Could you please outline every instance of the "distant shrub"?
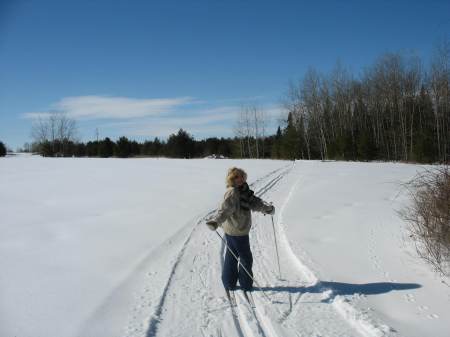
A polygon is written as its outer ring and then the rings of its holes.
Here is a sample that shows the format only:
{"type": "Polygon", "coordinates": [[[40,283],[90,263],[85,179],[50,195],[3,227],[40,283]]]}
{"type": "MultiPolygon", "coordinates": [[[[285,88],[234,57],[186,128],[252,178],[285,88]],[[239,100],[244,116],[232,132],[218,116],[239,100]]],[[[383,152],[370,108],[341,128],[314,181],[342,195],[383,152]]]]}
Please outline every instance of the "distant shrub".
{"type": "Polygon", "coordinates": [[[6,156],[7,151],[6,147],[3,142],[0,142],[0,156],[6,156]]]}
{"type": "Polygon", "coordinates": [[[417,175],[409,182],[406,185],[412,196],[411,204],[403,209],[400,214],[409,224],[410,235],[414,239],[419,256],[431,264],[435,270],[446,276],[450,276],[450,170],[448,166],[444,166],[431,170],[427,170],[417,175]]]}

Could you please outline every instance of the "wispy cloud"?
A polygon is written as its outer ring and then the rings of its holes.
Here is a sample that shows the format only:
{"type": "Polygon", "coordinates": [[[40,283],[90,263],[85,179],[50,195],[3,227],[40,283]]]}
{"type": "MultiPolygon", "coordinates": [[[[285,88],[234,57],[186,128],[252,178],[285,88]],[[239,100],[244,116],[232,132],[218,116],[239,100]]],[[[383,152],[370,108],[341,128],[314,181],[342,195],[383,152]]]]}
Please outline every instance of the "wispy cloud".
{"type": "Polygon", "coordinates": [[[237,117],[238,107],[230,106],[217,107],[186,112],[178,112],[169,116],[158,116],[141,119],[134,119],[126,121],[122,121],[103,123],[100,127],[103,129],[118,129],[129,135],[138,136],[147,136],[149,135],[161,137],[166,137],[182,128],[197,136],[206,135],[210,136],[216,134],[223,135],[232,133],[232,126],[237,117]]]}
{"type": "Polygon", "coordinates": [[[52,111],[57,111],[66,113],[70,117],[76,119],[125,119],[152,116],[164,114],[173,111],[175,108],[196,102],[190,97],[147,99],[142,99],[123,97],[93,96],[79,96],[77,97],[66,97],[53,104],[49,110],[45,112],[28,112],[22,115],[25,118],[36,118],[46,116],[52,111]]]}
{"type": "MultiPolygon", "coordinates": [[[[258,97],[250,97],[214,100],[213,101],[201,100],[191,97],[159,98],[151,98],[141,99],[135,98],[92,95],[90,96],[66,97],[52,104],[47,111],[39,112],[30,112],[22,114],[22,118],[31,119],[48,116],[52,111],[64,112],[70,117],[79,121],[79,128],[82,134],[93,134],[93,130],[100,129],[102,136],[155,137],[164,138],[182,128],[197,137],[222,136],[231,136],[233,132],[233,126],[238,118],[239,112],[245,104],[250,104],[258,97]]],[[[268,128],[274,128],[274,122],[282,114],[282,110],[276,104],[256,105],[265,111],[268,122],[268,128]]]]}

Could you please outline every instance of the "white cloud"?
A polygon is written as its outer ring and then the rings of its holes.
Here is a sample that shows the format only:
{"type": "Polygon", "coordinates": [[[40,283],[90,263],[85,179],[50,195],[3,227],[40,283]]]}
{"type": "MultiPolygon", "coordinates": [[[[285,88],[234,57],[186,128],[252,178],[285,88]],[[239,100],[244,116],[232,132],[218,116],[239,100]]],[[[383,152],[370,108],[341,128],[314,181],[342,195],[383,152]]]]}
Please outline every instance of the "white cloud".
{"type": "MultiPolygon", "coordinates": [[[[52,105],[51,111],[58,111],[66,113],[70,117],[76,119],[122,119],[135,118],[159,115],[171,112],[177,107],[196,102],[190,97],[169,98],[161,99],[141,99],[122,97],[94,96],[79,96],[77,97],[66,97],[57,102],[52,105]]],[[[22,115],[26,118],[35,118],[47,116],[50,112],[29,112],[22,115]]]]}
{"type": "Polygon", "coordinates": [[[51,114],[48,112],[27,112],[22,114],[21,117],[27,119],[35,119],[48,117],[51,114]]]}
{"type": "Polygon", "coordinates": [[[236,119],[236,107],[216,107],[214,108],[197,111],[195,114],[191,113],[183,113],[176,116],[154,117],[144,119],[105,123],[100,126],[100,128],[117,129],[131,136],[151,136],[166,137],[182,128],[195,135],[206,134],[210,135],[217,134],[229,134],[232,129],[232,125],[236,119]]]}
{"type": "Polygon", "coordinates": [[[287,118],[287,112],[285,108],[281,106],[277,105],[271,105],[264,109],[265,112],[267,117],[273,119],[277,120],[281,118],[287,118]]]}
{"type": "MultiPolygon", "coordinates": [[[[168,124],[149,124],[138,127],[129,129],[122,129],[123,132],[126,132],[127,136],[132,137],[136,136],[149,138],[158,137],[164,139],[168,137],[172,134],[177,132],[181,127],[176,125],[168,124]]],[[[199,140],[199,138],[218,136],[219,137],[232,135],[233,131],[231,127],[225,124],[219,125],[184,125],[182,128],[199,140]]]]}
{"type": "MultiPolygon", "coordinates": [[[[48,112],[31,112],[22,114],[22,117],[31,119],[48,116],[51,111],[64,112],[70,117],[79,121],[83,133],[92,133],[92,128],[99,128],[104,136],[123,135],[130,137],[160,137],[164,138],[182,128],[197,137],[214,136],[231,136],[233,132],[233,127],[242,108],[242,103],[246,99],[231,99],[208,101],[204,101],[188,97],[180,97],[160,99],[139,99],[133,98],[92,95],[88,96],[66,97],[51,105],[48,112]]],[[[263,109],[268,119],[267,129],[269,133],[278,125],[277,121],[283,113],[282,108],[274,104],[258,105],[259,108],[263,109]]]]}

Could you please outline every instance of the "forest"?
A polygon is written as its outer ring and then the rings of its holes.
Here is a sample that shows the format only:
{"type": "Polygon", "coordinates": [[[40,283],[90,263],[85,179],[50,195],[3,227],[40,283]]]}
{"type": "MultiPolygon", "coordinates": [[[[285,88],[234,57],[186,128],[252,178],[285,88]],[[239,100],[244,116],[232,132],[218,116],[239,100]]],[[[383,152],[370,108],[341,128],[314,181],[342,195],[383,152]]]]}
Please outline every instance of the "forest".
{"type": "Polygon", "coordinates": [[[186,130],[181,129],[164,139],[155,138],[141,142],[122,137],[115,141],[107,137],[101,140],[82,142],[76,140],[76,122],[62,113],[56,112],[45,118],[39,118],[32,126],[33,143],[24,145],[24,151],[37,152],[44,156],[57,156],[102,157],[161,156],[177,158],[195,158],[215,155],[230,158],[316,159],[327,160],[345,160],[368,161],[372,160],[429,163],[448,163],[450,154],[450,41],[444,41],[437,45],[428,66],[414,53],[386,53],[377,58],[375,62],[356,75],[339,61],[330,73],[322,73],[310,67],[301,79],[289,83],[282,97],[284,114],[280,119],[276,134],[267,135],[268,120],[263,107],[256,105],[246,105],[236,112],[237,120],[233,127],[234,137],[214,137],[198,140],[186,130]]]}

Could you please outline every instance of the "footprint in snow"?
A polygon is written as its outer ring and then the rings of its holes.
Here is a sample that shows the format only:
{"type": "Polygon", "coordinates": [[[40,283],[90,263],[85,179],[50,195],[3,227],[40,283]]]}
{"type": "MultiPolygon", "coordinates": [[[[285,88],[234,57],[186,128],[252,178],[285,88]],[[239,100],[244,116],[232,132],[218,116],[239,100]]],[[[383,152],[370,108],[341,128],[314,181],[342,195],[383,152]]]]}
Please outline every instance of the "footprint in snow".
{"type": "Polygon", "coordinates": [[[414,302],[416,301],[413,294],[407,294],[403,296],[405,297],[404,298],[409,302],[414,302]]]}
{"type": "Polygon", "coordinates": [[[428,308],[426,305],[422,305],[417,308],[421,311],[424,311],[429,310],[429,306],[428,308]]]}

